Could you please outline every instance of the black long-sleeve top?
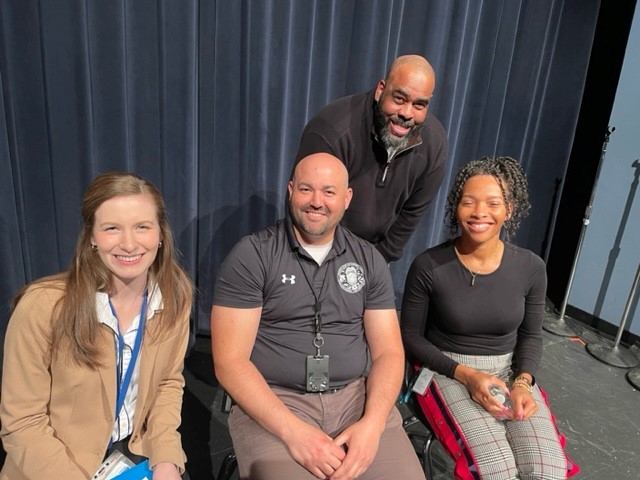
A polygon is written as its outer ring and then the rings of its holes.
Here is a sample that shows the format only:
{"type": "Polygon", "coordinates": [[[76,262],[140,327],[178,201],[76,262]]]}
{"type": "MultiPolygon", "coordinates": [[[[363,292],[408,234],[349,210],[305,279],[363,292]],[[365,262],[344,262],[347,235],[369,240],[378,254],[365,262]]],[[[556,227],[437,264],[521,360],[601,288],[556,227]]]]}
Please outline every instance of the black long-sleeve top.
{"type": "Polygon", "coordinates": [[[497,270],[487,275],[478,274],[472,285],[470,272],[462,264],[456,255],[452,242],[448,241],[421,253],[413,262],[406,279],[401,316],[401,329],[404,346],[409,357],[435,371],[452,378],[457,363],[444,355],[442,351],[471,355],[497,355],[513,352],[516,373],[527,372],[535,376],[542,354],[542,334],[546,289],[546,272],[543,260],[531,251],[506,243],[502,260],[497,270]]]}
{"type": "Polygon", "coordinates": [[[443,126],[433,114],[428,114],[418,137],[411,140],[410,144],[392,158],[388,158],[387,152],[377,139],[374,127],[375,90],[339,99],[328,105],[312,118],[304,129],[295,163],[309,154],[322,152],[332,154],[344,162],[349,174],[349,181],[354,193],[350,206],[343,217],[342,224],[357,235],[373,243],[388,262],[399,259],[406,244],[438,190],[443,179],[448,148],[447,138],[443,126]]]}

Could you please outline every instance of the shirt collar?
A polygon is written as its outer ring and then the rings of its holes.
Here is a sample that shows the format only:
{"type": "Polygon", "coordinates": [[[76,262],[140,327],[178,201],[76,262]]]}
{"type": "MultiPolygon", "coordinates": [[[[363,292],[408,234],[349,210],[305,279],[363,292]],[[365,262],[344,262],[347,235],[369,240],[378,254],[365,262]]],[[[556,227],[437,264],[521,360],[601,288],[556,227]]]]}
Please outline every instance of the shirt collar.
{"type": "MultiPolygon", "coordinates": [[[[337,225],[334,235],[332,247],[330,253],[326,256],[325,262],[335,256],[342,255],[346,250],[346,244],[344,232],[344,228],[340,225],[337,225]]],[[[283,220],[288,242],[290,247],[293,252],[298,252],[305,257],[309,258],[304,249],[300,244],[295,234],[291,216],[287,215],[285,219],[283,220]]]]}
{"type": "MultiPolygon", "coordinates": [[[[109,295],[105,292],[96,292],[96,311],[99,322],[108,326],[117,333],[118,330],[117,319],[111,309],[109,302],[109,295]]],[[[148,295],[146,314],[146,319],[149,320],[155,315],[155,313],[163,308],[162,294],[156,282],[150,281],[148,285],[148,295]]],[[[139,320],[137,318],[134,322],[136,327],[139,320]]]]}

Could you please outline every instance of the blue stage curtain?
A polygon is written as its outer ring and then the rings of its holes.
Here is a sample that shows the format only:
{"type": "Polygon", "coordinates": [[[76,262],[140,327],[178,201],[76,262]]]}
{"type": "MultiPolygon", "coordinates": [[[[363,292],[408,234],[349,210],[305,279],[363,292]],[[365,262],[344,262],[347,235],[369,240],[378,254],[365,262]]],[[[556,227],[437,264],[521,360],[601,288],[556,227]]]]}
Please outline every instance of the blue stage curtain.
{"type": "Polygon", "coordinates": [[[521,160],[530,178],[533,209],[515,242],[541,253],[554,217],[554,193],[567,168],[600,4],[597,0],[244,0],[240,1],[152,0],[96,1],[92,0],[3,0],[0,4],[0,278],[0,327],[3,331],[9,316],[9,300],[25,282],[66,268],[78,234],[81,194],[96,174],[113,169],[137,172],[158,184],[165,196],[183,262],[198,288],[194,314],[194,331],[208,333],[213,285],[219,264],[241,236],[267,225],[283,215],[285,189],[304,123],[328,102],[339,97],[373,88],[396,55],[418,52],[430,60],[437,73],[437,86],[430,110],[443,122],[450,141],[449,171],[442,188],[399,261],[391,265],[399,295],[411,260],[421,251],[445,238],[443,229],[444,203],[452,176],[463,163],[487,154],[509,155],[521,160]]]}

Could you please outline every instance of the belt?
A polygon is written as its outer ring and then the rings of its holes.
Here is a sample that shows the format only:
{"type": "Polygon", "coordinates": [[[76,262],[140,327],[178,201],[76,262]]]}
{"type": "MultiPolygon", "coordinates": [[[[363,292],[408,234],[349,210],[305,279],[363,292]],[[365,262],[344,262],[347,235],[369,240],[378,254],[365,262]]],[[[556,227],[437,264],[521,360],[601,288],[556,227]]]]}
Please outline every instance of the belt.
{"type": "Polygon", "coordinates": [[[344,385],[333,387],[321,392],[310,392],[296,388],[290,388],[282,386],[271,385],[271,389],[280,390],[292,393],[306,395],[312,395],[331,394],[336,393],[357,382],[362,380],[362,376],[344,385]]]}
{"type": "Polygon", "coordinates": [[[327,390],[315,392],[306,392],[308,391],[302,392],[306,395],[316,395],[331,394],[336,393],[344,389],[347,385],[336,387],[327,389],[327,390]]]}

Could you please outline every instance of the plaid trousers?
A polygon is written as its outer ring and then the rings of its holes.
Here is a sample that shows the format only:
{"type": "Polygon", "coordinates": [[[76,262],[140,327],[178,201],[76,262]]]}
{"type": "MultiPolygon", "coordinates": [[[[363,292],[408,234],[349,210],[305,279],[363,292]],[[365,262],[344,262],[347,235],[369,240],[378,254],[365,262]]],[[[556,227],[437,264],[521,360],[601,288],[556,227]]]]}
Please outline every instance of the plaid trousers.
{"type": "MultiPolygon", "coordinates": [[[[564,453],[564,439],[558,431],[552,414],[540,388],[536,384],[532,393],[538,405],[538,411],[525,421],[502,421],[495,418],[472,399],[465,386],[456,380],[436,373],[425,396],[417,395],[417,399],[431,427],[441,443],[455,462],[455,478],[462,480],[474,479],[493,480],[520,479],[543,479],[547,480],[564,479],[578,472],[579,468],[564,453]]],[[[511,375],[512,354],[489,356],[461,355],[445,351],[447,356],[462,364],[484,372],[496,375],[508,383],[511,375]]]]}

